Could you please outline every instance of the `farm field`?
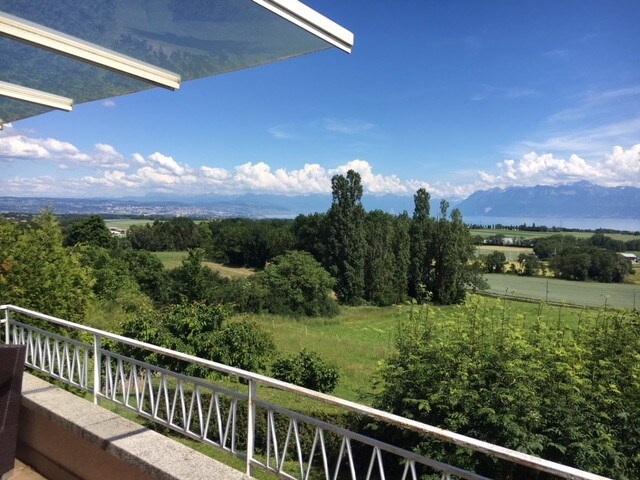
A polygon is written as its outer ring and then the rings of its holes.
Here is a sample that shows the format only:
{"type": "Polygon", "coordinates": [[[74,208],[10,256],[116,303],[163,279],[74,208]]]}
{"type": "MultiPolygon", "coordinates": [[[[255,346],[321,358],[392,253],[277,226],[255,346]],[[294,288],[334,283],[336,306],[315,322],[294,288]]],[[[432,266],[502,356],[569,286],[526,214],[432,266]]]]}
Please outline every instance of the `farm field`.
{"type": "Polygon", "coordinates": [[[526,247],[498,246],[484,245],[480,245],[476,247],[476,251],[477,255],[482,256],[488,255],[495,251],[499,251],[505,254],[507,261],[512,262],[517,261],[519,255],[524,253],[525,254],[529,254],[533,253],[533,249],[526,247]]]}
{"type": "Polygon", "coordinates": [[[624,309],[636,308],[640,306],[640,286],[635,284],[612,284],[593,282],[581,282],[539,277],[526,277],[504,274],[486,274],[485,278],[491,287],[487,291],[493,294],[510,297],[524,298],[539,301],[545,301],[570,305],[592,307],[603,307],[606,303],[608,307],[624,309]]]}
{"type": "MultiPolygon", "coordinates": [[[[474,236],[479,235],[486,238],[497,235],[502,235],[513,238],[521,237],[527,239],[532,239],[551,236],[556,234],[571,235],[580,238],[589,238],[596,232],[540,232],[498,229],[469,229],[470,233],[474,236]]],[[[626,241],[640,238],[638,235],[617,233],[613,234],[604,234],[616,240],[626,241]]]]}
{"type": "MultiPolygon", "coordinates": [[[[218,271],[223,277],[231,278],[244,277],[255,273],[254,269],[244,268],[229,267],[219,263],[206,261],[202,263],[213,270],[218,271]]],[[[175,252],[153,252],[161,261],[166,269],[171,269],[181,266],[183,260],[187,257],[188,253],[187,251],[179,251],[175,252]]]]}
{"type": "Polygon", "coordinates": [[[153,222],[153,220],[145,219],[105,219],[104,222],[108,228],[116,228],[125,230],[134,225],[144,225],[153,222]]]}

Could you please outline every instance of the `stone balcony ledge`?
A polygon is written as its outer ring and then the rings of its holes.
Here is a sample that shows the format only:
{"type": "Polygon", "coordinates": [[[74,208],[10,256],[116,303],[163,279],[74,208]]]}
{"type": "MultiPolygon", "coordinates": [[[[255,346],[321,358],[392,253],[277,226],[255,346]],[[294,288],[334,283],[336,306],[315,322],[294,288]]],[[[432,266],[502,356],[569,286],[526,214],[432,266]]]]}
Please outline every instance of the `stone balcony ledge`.
{"type": "Polygon", "coordinates": [[[183,445],[37,378],[26,373],[24,374],[17,457],[51,480],[104,480],[118,478],[134,479],[185,480],[214,479],[227,480],[246,480],[250,478],[244,474],[183,445]]]}

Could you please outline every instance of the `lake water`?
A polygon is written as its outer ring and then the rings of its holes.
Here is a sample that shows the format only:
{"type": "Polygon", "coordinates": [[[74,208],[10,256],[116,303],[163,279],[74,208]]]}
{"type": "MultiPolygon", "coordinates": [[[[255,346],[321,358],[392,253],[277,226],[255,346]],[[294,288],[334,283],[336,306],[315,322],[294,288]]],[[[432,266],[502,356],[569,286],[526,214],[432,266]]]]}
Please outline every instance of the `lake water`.
{"type": "Polygon", "coordinates": [[[502,225],[522,225],[524,222],[528,227],[534,224],[537,226],[558,227],[587,230],[608,229],[623,231],[640,232],[640,219],[602,218],[565,218],[543,217],[502,217],[480,216],[463,216],[464,222],[468,224],[491,225],[501,224],[502,225]]]}

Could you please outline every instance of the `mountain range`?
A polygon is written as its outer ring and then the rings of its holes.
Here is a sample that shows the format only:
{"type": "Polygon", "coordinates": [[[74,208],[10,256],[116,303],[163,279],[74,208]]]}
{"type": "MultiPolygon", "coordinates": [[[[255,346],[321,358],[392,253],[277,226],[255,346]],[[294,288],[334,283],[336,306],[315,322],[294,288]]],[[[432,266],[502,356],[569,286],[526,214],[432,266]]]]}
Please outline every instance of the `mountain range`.
{"type": "MultiPolygon", "coordinates": [[[[269,217],[292,218],[299,214],[326,212],[331,204],[331,197],[327,195],[286,196],[262,194],[246,194],[237,196],[207,195],[188,197],[163,195],[123,198],[51,198],[29,197],[0,197],[0,212],[29,213],[38,213],[47,208],[51,209],[60,214],[96,214],[126,216],[188,216],[196,218],[250,217],[254,218],[269,217]]],[[[528,217],[640,219],[640,187],[604,187],[585,182],[578,182],[572,184],[557,186],[514,187],[477,191],[462,201],[451,201],[451,207],[460,209],[464,217],[528,217]]],[[[396,214],[406,211],[411,214],[413,210],[413,196],[388,195],[378,196],[364,194],[362,202],[367,211],[379,209],[396,214]]],[[[437,215],[439,200],[432,198],[432,214],[437,215]]]]}
{"type": "Polygon", "coordinates": [[[572,184],[553,186],[513,187],[475,192],[457,205],[464,216],[505,217],[529,216],[530,217],[617,218],[640,219],[640,187],[605,187],[585,182],[578,182],[572,184]]]}

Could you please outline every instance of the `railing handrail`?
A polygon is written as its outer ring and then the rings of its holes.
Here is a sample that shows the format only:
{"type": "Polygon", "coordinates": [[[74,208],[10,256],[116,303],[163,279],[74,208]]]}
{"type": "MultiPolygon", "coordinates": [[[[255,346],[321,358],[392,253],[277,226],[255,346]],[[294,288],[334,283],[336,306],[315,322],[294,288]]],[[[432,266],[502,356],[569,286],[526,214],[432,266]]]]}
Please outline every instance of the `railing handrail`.
{"type": "MultiPolygon", "coordinates": [[[[275,379],[270,377],[194,356],[83,325],[10,304],[0,305],[0,311],[12,311],[91,334],[102,339],[113,340],[181,360],[210,368],[219,372],[235,376],[281,390],[293,393],[360,414],[403,428],[496,457],[524,466],[556,475],[564,478],[586,480],[612,480],[605,477],[503,447],[384,411],[275,379]]],[[[0,320],[0,324],[7,322],[6,318],[0,320]]]]}

